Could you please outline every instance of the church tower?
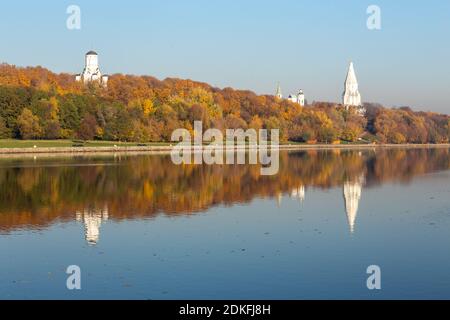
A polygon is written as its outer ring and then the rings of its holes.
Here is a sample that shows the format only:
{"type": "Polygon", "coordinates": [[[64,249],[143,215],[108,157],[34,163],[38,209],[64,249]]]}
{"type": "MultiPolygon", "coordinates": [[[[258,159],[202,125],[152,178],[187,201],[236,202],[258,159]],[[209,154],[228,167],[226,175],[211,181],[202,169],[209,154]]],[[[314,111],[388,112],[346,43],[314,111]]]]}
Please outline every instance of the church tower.
{"type": "Polygon", "coordinates": [[[100,71],[99,64],[98,54],[93,51],[89,51],[85,56],[85,67],[82,74],[76,75],[76,81],[81,81],[85,84],[92,82],[99,82],[102,86],[106,87],[108,80],[108,76],[102,75],[100,71]]]}
{"type": "Polygon", "coordinates": [[[299,95],[289,95],[288,100],[294,103],[296,103],[303,107],[304,107],[306,102],[305,98],[305,94],[304,94],[303,90],[300,90],[298,94],[299,95]]]}
{"type": "Polygon", "coordinates": [[[345,90],[343,94],[343,104],[347,110],[351,107],[358,107],[359,111],[364,113],[364,110],[362,108],[362,101],[361,96],[359,91],[359,87],[354,68],[353,62],[351,62],[349,68],[346,79],[345,84],[345,90]]]}
{"type": "Polygon", "coordinates": [[[305,101],[305,95],[303,91],[304,90],[300,90],[298,95],[297,98],[299,104],[303,107],[304,107],[306,102],[305,101]]]}
{"type": "Polygon", "coordinates": [[[278,83],[276,94],[276,97],[279,99],[283,99],[283,97],[280,84],[278,83]]]}

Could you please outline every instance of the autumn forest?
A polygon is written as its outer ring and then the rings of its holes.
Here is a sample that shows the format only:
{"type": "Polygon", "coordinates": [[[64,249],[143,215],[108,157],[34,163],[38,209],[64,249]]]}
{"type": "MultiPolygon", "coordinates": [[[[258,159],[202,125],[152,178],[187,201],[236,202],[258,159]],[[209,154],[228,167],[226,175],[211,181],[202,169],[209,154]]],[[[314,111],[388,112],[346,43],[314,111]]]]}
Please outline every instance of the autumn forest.
{"type": "Polygon", "coordinates": [[[112,75],[107,89],[93,84],[85,86],[75,81],[72,74],[56,74],[41,67],[20,68],[3,63],[0,67],[0,139],[64,139],[126,141],[143,143],[170,141],[172,132],[178,128],[192,129],[194,120],[201,120],[205,128],[232,129],[243,128],[264,129],[280,129],[280,138],[283,142],[320,143],[350,143],[355,142],[400,144],[405,143],[448,143],[450,139],[450,116],[429,112],[414,112],[408,107],[389,109],[377,104],[366,104],[367,112],[365,117],[359,116],[356,110],[348,110],[334,103],[314,102],[304,107],[286,100],[281,100],[269,95],[258,95],[250,91],[240,91],[229,88],[219,89],[200,82],[168,78],[162,81],[148,76],[112,75]]]}

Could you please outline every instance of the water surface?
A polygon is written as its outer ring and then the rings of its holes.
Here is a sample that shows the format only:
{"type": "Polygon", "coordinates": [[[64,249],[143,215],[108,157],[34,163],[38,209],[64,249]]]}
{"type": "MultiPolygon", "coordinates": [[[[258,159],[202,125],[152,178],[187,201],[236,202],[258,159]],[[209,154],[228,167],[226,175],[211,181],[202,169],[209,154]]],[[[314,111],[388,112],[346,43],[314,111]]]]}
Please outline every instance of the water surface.
{"type": "Polygon", "coordinates": [[[282,152],[279,175],[269,177],[260,175],[260,167],[256,165],[219,166],[197,165],[175,166],[167,156],[157,155],[126,156],[122,155],[59,158],[51,157],[0,159],[0,298],[7,299],[258,299],[311,299],[450,298],[450,150],[446,148],[432,149],[391,149],[282,152]],[[69,291],[66,287],[66,267],[77,264],[82,269],[82,291],[69,291]],[[366,268],[376,264],[382,268],[382,291],[368,291],[366,268]]]}

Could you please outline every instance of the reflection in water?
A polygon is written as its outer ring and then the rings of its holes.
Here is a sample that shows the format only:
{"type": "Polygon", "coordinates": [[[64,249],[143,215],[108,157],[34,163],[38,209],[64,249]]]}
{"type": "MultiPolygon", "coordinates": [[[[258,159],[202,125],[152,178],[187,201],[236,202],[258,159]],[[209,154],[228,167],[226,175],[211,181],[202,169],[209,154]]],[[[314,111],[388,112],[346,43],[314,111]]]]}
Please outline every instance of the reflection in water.
{"type": "Polygon", "coordinates": [[[278,208],[281,208],[283,197],[283,195],[280,191],[277,196],[277,204],[278,208]]]}
{"type": "Polygon", "coordinates": [[[356,220],[358,212],[359,204],[361,198],[362,190],[363,177],[360,177],[358,181],[352,182],[345,182],[343,189],[344,197],[345,201],[345,205],[348,221],[351,233],[354,233],[355,229],[356,220]]]}
{"type": "Polygon", "coordinates": [[[371,188],[389,182],[410,183],[415,176],[450,169],[450,148],[425,149],[375,149],[360,151],[346,151],[342,150],[287,152],[280,153],[280,170],[277,176],[261,176],[259,165],[174,165],[168,156],[153,155],[108,157],[42,158],[27,160],[0,160],[0,232],[8,232],[20,228],[44,228],[58,221],[70,221],[75,218],[85,224],[86,239],[92,246],[99,241],[100,227],[105,220],[138,219],[153,218],[161,214],[173,216],[194,214],[219,205],[229,206],[234,204],[247,203],[257,198],[276,199],[281,207],[283,195],[289,195],[303,203],[307,188],[329,189],[343,188],[346,212],[351,232],[355,231],[356,219],[361,198],[362,188],[371,188]],[[105,208],[102,210],[92,210],[87,208],[105,208]]]}
{"type": "Polygon", "coordinates": [[[169,156],[139,155],[52,157],[0,159],[0,298],[73,299],[75,293],[66,289],[66,266],[73,264],[80,266],[89,281],[75,297],[82,299],[268,299],[448,299],[450,295],[450,210],[450,148],[396,149],[381,148],[353,151],[340,150],[288,152],[280,153],[280,172],[275,176],[262,176],[259,165],[173,165],[169,156]],[[366,269],[370,263],[390,271],[390,285],[375,295],[366,288],[366,269]],[[277,199],[282,200],[281,209],[276,208],[277,199]]]}
{"type": "Polygon", "coordinates": [[[82,212],[76,212],[76,220],[79,222],[84,223],[85,229],[85,236],[86,240],[89,245],[96,245],[100,238],[100,228],[103,222],[108,220],[109,216],[108,212],[108,208],[106,207],[102,210],[85,210],[82,212]]]}
{"type": "Polygon", "coordinates": [[[305,187],[303,185],[298,188],[294,188],[291,193],[291,197],[294,198],[298,198],[301,203],[303,203],[305,201],[306,195],[305,187]]]}
{"type": "MultiPolygon", "coordinates": [[[[294,199],[298,199],[302,204],[305,200],[305,196],[306,198],[305,192],[305,188],[303,185],[297,188],[294,188],[291,190],[290,197],[294,199]]],[[[277,204],[279,208],[282,206],[283,198],[283,193],[279,192],[277,196],[277,204]]]]}

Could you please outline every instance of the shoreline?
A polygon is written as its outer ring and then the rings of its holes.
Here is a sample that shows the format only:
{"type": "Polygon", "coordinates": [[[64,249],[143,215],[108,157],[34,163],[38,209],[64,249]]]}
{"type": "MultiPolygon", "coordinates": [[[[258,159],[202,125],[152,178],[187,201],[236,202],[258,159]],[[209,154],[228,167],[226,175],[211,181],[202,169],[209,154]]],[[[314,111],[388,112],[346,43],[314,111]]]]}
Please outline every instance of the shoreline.
{"type": "MultiPolygon", "coordinates": [[[[123,146],[119,147],[52,147],[48,148],[44,147],[32,148],[0,148],[0,156],[4,157],[16,155],[77,155],[100,154],[113,154],[117,153],[124,154],[166,154],[171,152],[177,146],[148,146],[144,147],[134,146],[123,146]]],[[[300,145],[293,144],[289,145],[279,145],[279,151],[293,151],[316,150],[326,150],[377,149],[402,148],[409,149],[432,148],[450,148],[450,144],[365,144],[343,145],[324,145],[320,144],[306,145],[300,145]]],[[[224,146],[224,151],[239,151],[260,150],[264,148],[260,146],[235,146],[231,148],[224,146]]],[[[192,147],[191,152],[197,152],[210,149],[207,145],[203,147],[192,147]]],[[[270,146],[266,147],[270,150],[270,146]]]]}

